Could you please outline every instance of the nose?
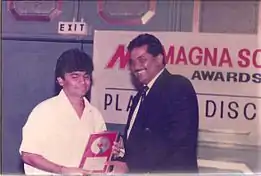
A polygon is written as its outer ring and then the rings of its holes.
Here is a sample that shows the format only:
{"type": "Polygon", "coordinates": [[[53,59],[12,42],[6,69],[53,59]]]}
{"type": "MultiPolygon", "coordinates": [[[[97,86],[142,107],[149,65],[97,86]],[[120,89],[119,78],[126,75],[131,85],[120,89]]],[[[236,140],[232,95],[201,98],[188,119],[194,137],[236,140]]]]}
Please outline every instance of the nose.
{"type": "Polygon", "coordinates": [[[86,78],[82,76],[80,77],[79,78],[79,82],[82,84],[86,83],[86,78]]]}
{"type": "Polygon", "coordinates": [[[130,68],[131,68],[132,71],[134,71],[138,70],[142,68],[142,64],[138,61],[133,61],[130,68]]]}

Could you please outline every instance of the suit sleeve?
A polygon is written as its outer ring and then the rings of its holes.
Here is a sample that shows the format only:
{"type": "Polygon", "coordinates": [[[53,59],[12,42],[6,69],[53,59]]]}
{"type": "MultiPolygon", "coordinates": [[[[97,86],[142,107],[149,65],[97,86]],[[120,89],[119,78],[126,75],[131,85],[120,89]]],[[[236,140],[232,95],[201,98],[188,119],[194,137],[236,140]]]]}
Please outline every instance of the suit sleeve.
{"type": "Polygon", "coordinates": [[[167,99],[166,107],[161,107],[164,112],[161,117],[163,122],[157,126],[158,131],[149,135],[144,137],[146,145],[143,153],[141,157],[143,158],[145,168],[152,171],[154,170],[158,170],[158,168],[164,169],[165,166],[169,168],[168,164],[173,166],[170,167],[175,167],[182,170],[184,165],[189,165],[191,161],[190,157],[196,156],[195,150],[196,151],[198,131],[198,104],[196,94],[193,87],[190,82],[190,81],[183,77],[180,81],[178,88],[176,84],[170,85],[171,89],[167,88],[170,93],[168,97],[164,97],[164,99],[167,99]]]}

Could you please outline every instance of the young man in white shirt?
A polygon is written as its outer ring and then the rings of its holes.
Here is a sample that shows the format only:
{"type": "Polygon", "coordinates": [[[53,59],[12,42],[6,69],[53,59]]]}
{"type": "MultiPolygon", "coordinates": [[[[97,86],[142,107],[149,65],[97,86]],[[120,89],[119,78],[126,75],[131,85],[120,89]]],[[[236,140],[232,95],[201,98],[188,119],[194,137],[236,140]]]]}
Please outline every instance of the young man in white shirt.
{"type": "Polygon", "coordinates": [[[77,49],[71,49],[62,53],[62,54],[57,61],[55,73],[56,80],[61,89],[58,95],[48,99],[38,104],[31,112],[26,123],[23,128],[21,145],[19,151],[24,162],[24,166],[25,174],[29,175],[42,174],[40,175],[71,174],[88,174],[89,172],[80,168],[79,167],[85,148],[89,138],[90,134],[105,131],[106,127],[104,120],[101,114],[85,97],[91,86],[91,76],[93,69],[92,59],[85,53],[77,49]]]}

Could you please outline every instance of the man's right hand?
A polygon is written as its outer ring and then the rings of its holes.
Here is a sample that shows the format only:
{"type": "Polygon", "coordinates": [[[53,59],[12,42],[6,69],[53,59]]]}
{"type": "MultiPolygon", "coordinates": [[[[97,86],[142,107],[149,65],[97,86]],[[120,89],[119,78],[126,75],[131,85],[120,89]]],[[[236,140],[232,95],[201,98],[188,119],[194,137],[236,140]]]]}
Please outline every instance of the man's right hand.
{"type": "Polygon", "coordinates": [[[117,158],[118,157],[123,157],[125,153],[125,151],[122,137],[121,136],[119,142],[114,142],[112,148],[112,154],[115,155],[113,156],[117,158]]]}
{"type": "Polygon", "coordinates": [[[70,167],[62,166],[56,163],[54,163],[50,161],[42,156],[37,154],[25,152],[22,151],[22,158],[24,162],[34,167],[47,172],[60,174],[65,175],[87,175],[91,173],[91,172],[80,168],[74,167],[70,167]]]}
{"type": "Polygon", "coordinates": [[[61,170],[61,174],[64,175],[84,175],[91,174],[91,172],[80,168],[74,167],[62,167],[61,170]]]}

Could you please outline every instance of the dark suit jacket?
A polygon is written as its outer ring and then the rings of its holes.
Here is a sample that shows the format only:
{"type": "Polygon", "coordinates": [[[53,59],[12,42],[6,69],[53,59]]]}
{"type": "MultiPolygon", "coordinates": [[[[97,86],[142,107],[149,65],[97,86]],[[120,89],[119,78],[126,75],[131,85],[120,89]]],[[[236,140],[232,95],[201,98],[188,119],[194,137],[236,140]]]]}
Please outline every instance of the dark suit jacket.
{"type": "Polygon", "coordinates": [[[132,173],[143,173],[145,172],[156,173],[191,172],[197,172],[198,168],[197,163],[197,150],[198,128],[198,104],[196,94],[192,85],[188,79],[179,75],[172,75],[165,69],[155,82],[145,99],[141,111],[137,116],[128,139],[125,138],[129,127],[130,120],[137,103],[137,97],[134,98],[132,107],[131,108],[125,130],[124,138],[125,152],[124,160],[132,173]]]}

